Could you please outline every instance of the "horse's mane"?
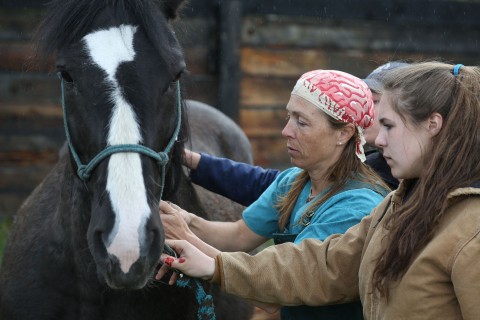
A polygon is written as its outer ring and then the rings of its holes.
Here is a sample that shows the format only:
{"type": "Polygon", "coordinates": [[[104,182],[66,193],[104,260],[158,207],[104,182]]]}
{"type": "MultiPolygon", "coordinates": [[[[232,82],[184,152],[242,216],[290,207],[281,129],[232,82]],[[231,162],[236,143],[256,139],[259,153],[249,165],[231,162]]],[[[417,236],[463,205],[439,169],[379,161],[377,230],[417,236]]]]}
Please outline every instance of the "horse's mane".
{"type": "Polygon", "coordinates": [[[84,36],[91,31],[93,23],[99,12],[105,10],[118,21],[134,23],[141,26],[158,53],[168,65],[183,54],[179,53],[180,47],[168,22],[169,19],[175,18],[177,9],[181,1],[160,0],[92,0],[88,1],[70,0],[54,0],[49,2],[47,12],[36,33],[36,42],[39,53],[47,56],[64,47],[77,42],[84,36]]]}
{"type": "Polygon", "coordinates": [[[185,142],[190,139],[190,133],[189,129],[188,118],[186,114],[186,109],[185,100],[182,99],[182,123],[179,135],[177,140],[172,151],[171,160],[171,171],[168,172],[165,183],[165,192],[164,199],[170,198],[178,189],[183,172],[183,160],[184,154],[185,142]]]}

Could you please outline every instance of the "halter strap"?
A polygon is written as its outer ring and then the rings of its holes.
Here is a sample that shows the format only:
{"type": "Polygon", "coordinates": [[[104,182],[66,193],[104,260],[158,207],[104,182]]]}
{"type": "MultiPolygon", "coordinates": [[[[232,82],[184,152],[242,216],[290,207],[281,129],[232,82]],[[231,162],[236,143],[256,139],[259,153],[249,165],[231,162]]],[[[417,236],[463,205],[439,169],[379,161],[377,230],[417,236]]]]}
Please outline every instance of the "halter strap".
{"type": "Polygon", "coordinates": [[[165,149],[163,152],[157,152],[145,146],[137,144],[121,144],[108,146],[96,155],[86,164],[82,163],[73,145],[69,131],[67,119],[67,112],[65,100],[64,81],[59,71],[57,74],[61,81],[62,104],[64,128],[67,142],[74,160],[77,166],[77,174],[80,179],[85,182],[90,178],[92,172],[98,165],[101,161],[115,153],[139,153],[150,157],[156,160],[161,167],[160,199],[162,198],[164,187],[166,166],[169,161],[169,154],[179,134],[181,126],[181,97],[180,82],[177,80],[177,113],[178,115],[176,128],[165,149]]]}

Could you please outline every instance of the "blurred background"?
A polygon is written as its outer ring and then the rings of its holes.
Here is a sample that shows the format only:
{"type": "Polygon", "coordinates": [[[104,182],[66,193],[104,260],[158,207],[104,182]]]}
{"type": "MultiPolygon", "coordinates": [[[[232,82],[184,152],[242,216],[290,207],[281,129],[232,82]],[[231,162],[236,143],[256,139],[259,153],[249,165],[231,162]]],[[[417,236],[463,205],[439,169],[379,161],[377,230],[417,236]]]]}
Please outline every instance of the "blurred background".
{"type": "MultiPolygon", "coordinates": [[[[478,65],[480,49],[480,0],[463,1],[431,0],[241,0],[190,0],[185,6],[180,18],[174,22],[174,27],[184,50],[190,75],[187,87],[188,97],[213,105],[235,120],[246,133],[251,142],[255,164],[266,167],[285,168],[289,162],[281,132],[285,122],[285,106],[296,79],[306,71],[314,69],[338,69],[363,78],[378,66],[390,60],[416,61],[433,59],[468,65],[478,65]]],[[[42,16],[46,1],[0,0],[0,252],[12,216],[21,203],[52,167],[58,156],[58,151],[64,140],[59,84],[54,73],[54,58],[44,61],[34,61],[33,33],[42,16]]]]}

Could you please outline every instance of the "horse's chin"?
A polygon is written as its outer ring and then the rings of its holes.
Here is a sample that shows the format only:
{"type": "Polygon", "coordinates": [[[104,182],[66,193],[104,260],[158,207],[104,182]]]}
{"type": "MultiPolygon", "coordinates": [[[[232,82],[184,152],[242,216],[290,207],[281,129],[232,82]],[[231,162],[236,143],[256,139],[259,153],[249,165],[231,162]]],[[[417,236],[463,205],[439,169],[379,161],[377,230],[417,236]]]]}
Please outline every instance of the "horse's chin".
{"type": "Polygon", "coordinates": [[[114,290],[141,290],[146,287],[146,286],[150,281],[150,279],[146,279],[142,282],[133,283],[125,284],[125,282],[110,279],[107,277],[108,278],[104,278],[106,285],[110,288],[114,290]]]}
{"type": "Polygon", "coordinates": [[[149,268],[146,263],[136,262],[126,274],[121,269],[118,263],[110,263],[108,268],[100,267],[98,271],[99,278],[104,281],[106,285],[112,289],[117,290],[140,290],[144,288],[148,283],[152,281],[155,268],[155,266],[149,268]]]}

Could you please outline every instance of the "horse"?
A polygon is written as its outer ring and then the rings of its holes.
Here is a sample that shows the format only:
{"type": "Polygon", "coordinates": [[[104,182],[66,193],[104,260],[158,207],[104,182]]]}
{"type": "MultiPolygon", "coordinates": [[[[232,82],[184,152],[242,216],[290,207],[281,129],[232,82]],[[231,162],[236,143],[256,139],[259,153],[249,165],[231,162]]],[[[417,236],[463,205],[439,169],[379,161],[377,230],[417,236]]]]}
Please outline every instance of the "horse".
{"type": "MultiPolygon", "coordinates": [[[[213,121],[201,104],[185,100],[181,85],[186,76],[186,67],[182,51],[170,24],[180,9],[183,0],[54,0],[38,33],[45,54],[56,53],[56,66],[62,90],[62,104],[68,149],[62,153],[53,169],[24,202],[15,217],[5,251],[0,276],[0,318],[9,320],[48,319],[80,320],[145,319],[248,319],[252,314],[252,306],[241,300],[224,294],[207,283],[200,283],[200,287],[213,296],[216,313],[199,313],[198,291],[192,290],[193,286],[170,286],[154,279],[160,255],[167,247],[158,208],[160,199],[172,201],[191,211],[208,218],[198,196],[182,165],[183,147],[190,142],[192,149],[201,151],[217,144],[217,153],[226,151],[228,155],[248,154],[243,160],[251,159],[247,150],[234,140],[227,144],[237,144],[237,149],[227,150],[218,143],[218,136],[224,138],[237,129],[225,128],[210,136],[211,140],[200,143],[196,140],[209,137],[208,127],[227,122],[224,117],[213,121]],[[208,119],[198,136],[188,134],[187,113],[192,117],[192,123],[203,118],[208,119]]],[[[243,137],[234,133],[232,140],[243,137]]]]}

